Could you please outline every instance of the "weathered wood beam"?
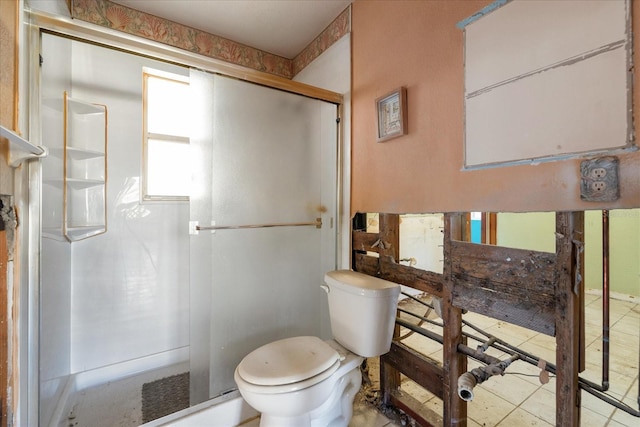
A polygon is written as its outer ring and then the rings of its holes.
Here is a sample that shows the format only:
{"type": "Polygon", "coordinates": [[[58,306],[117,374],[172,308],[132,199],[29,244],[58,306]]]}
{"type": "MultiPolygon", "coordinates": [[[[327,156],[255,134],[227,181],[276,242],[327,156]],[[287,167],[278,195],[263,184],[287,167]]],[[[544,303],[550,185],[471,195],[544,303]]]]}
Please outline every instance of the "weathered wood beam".
{"type": "Polygon", "coordinates": [[[378,246],[373,246],[380,238],[378,233],[371,233],[359,231],[354,231],[352,234],[352,250],[366,252],[364,251],[373,252],[378,252],[378,246]]]}
{"type": "Polygon", "coordinates": [[[578,386],[578,376],[580,368],[579,350],[580,334],[580,319],[581,283],[576,261],[580,258],[579,247],[584,241],[584,212],[558,212],[556,216],[556,295],[556,425],[566,427],[576,427],[580,425],[580,390],[578,386]]]}
{"type": "Polygon", "coordinates": [[[444,391],[443,385],[444,379],[444,371],[442,366],[437,361],[419,353],[411,348],[400,342],[393,342],[390,351],[381,357],[380,362],[393,367],[430,392],[442,400],[444,391]]]}
{"type": "Polygon", "coordinates": [[[407,414],[421,427],[439,427],[443,425],[443,420],[441,415],[431,410],[410,395],[399,390],[392,393],[390,397],[390,402],[392,406],[400,409],[407,414]]]}
{"type": "Polygon", "coordinates": [[[453,282],[453,304],[458,307],[511,323],[553,336],[555,332],[555,289],[554,284],[555,254],[519,249],[452,241],[450,262],[453,282]]]}
{"type": "Polygon", "coordinates": [[[441,274],[419,269],[412,267],[394,263],[387,258],[380,258],[380,276],[386,280],[392,281],[430,294],[438,297],[442,296],[443,279],[441,274]]]}
{"type": "Polygon", "coordinates": [[[443,279],[441,274],[431,272],[399,264],[396,264],[387,259],[387,260],[361,253],[354,253],[354,270],[367,274],[378,277],[425,292],[438,297],[442,296],[443,279]]]}
{"type": "Polygon", "coordinates": [[[378,277],[379,265],[379,258],[360,253],[354,253],[354,261],[353,270],[356,271],[373,276],[378,277]]]}

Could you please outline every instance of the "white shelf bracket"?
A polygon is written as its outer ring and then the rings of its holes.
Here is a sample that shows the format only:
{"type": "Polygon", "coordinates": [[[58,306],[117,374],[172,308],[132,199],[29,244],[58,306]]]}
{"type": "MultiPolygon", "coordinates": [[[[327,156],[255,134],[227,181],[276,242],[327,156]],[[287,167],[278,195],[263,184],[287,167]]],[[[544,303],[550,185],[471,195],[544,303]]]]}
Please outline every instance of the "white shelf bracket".
{"type": "Polygon", "coordinates": [[[20,166],[23,161],[27,160],[43,158],[47,156],[48,152],[46,148],[42,146],[37,146],[31,143],[12,131],[0,125],[0,137],[6,138],[10,143],[18,147],[22,155],[15,155],[13,150],[9,149],[9,160],[8,162],[11,167],[16,168],[20,166]]]}

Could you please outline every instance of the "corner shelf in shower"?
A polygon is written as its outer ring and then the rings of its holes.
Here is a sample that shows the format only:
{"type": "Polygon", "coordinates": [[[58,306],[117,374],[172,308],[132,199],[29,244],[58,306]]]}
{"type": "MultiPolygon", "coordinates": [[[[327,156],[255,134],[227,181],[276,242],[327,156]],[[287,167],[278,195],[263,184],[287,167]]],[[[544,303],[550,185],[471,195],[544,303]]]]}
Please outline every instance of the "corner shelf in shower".
{"type": "Polygon", "coordinates": [[[94,104],[72,98],[65,91],[64,98],[64,143],[62,153],[52,153],[61,156],[64,163],[63,198],[64,199],[62,233],[69,242],[80,240],[106,232],[107,227],[106,214],[107,140],[107,109],[105,105],[94,104]]]}

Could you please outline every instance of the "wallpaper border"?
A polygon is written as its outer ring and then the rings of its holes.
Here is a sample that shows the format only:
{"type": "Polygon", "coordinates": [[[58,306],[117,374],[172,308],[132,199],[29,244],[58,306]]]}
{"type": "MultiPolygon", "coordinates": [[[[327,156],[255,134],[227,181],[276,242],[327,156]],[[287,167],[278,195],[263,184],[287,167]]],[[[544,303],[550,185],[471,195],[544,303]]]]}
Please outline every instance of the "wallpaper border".
{"type": "Polygon", "coordinates": [[[73,18],[141,37],[216,59],[289,79],[293,77],[342,37],[350,32],[350,19],[351,7],[349,6],[299,54],[292,60],[248,46],[190,27],[105,0],[71,0],[70,14],[73,18]]]}

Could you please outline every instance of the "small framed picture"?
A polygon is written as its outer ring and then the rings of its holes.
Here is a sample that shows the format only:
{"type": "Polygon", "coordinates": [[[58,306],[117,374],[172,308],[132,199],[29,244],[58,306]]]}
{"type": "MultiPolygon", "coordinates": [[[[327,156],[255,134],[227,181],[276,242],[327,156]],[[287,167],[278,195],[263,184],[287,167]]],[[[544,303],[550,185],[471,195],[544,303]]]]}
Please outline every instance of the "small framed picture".
{"type": "Polygon", "coordinates": [[[377,124],[377,142],[382,142],[407,134],[406,95],[406,88],[401,87],[377,99],[376,100],[377,124]]]}

